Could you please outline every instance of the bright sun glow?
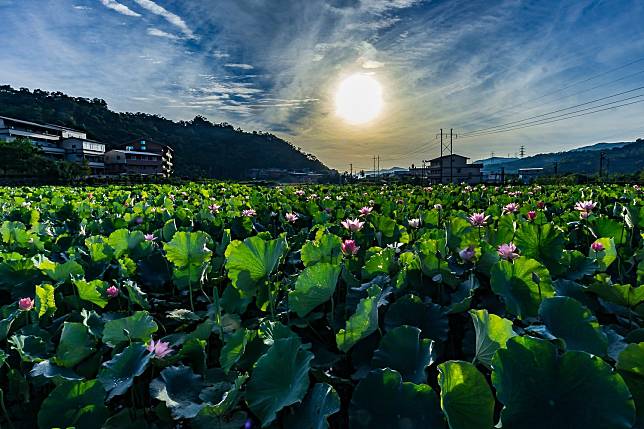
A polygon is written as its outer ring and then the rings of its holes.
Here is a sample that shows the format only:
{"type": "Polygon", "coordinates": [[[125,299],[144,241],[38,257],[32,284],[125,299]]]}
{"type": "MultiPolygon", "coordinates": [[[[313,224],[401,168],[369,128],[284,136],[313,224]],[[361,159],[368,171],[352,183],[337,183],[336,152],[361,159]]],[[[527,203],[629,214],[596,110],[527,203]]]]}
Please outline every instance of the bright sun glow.
{"type": "Polygon", "coordinates": [[[382,92],[382,88],[379,82],[371,76],[362,74],[354,74],[342,81],[337,91],[335,99],[336,105],[336,114],[351,124],[364,124],[376,118],[382,109],[383,105],[382,92]]]}

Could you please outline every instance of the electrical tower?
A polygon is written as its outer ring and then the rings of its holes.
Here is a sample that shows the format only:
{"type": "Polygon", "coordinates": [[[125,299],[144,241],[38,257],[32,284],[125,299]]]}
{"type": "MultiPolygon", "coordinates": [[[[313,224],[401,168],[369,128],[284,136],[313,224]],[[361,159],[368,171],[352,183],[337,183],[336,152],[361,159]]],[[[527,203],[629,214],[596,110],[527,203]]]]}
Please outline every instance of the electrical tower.
{"type": "Polygon", "coordinates": [[[606,166],[607,168],[607,164],[608,158],[607,160],[606,152],[602,151],[600,152],[599,169],[599,176],[600,178],[603,177],[604,173],[604,163],[606,160],[606,166]]]}
{"type": "Polygon", "coordinates": [[[440,140],[440,182],[443,183],[443,156],[449,155],[449,180],[451,184],[453,181],[453,140],[459,137],[453,133],[453,129],[450,129],[449,137],[449,141],[447,141],[447,134],[443,132],[443,129],[440,129],[440,134],[436,134],[436,138],[440,140]]]}
{"type": "Polygon", "coordinates": [[[521,158],[523,158],[525,154],[525,149],[524,145],[521,145],[520,148],[520,153],[519,151],[520,157],[521,158]]]}

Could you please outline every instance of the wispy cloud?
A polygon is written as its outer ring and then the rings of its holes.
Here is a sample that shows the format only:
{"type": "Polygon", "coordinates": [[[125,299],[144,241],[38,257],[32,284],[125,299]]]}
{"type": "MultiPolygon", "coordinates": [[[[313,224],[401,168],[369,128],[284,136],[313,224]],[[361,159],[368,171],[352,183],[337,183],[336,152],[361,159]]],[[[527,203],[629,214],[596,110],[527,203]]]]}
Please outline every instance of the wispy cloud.
{"type": "Polygon", "coordinates": [[[252,65],[240,63],[227,63],[223,66],[230,68],[235,68],[245,70],[251,70],[255,68],[252,65]]]}
{"type": "Polygon", "coordinates": [[[140,14],[130,9],[129,7],[114,0],[100,0],[102,4],[106,7],[111,9],[123,15],[127,16],[136,17],[140,17],[140,14]]]}
{"type": "Polygon", "coordinates": [[[150,27],[149,29],[148,27],[147,33],[152,36],[160,37],[169,39],[173,40],[177,40],[181,38],[179,36],[164,31],[154,27],[150,27]]]}
{"type": "Polygon", "coordinates": [[[162,17],[168,21],[171,24],[177,27],[187,38],[192,39],[197,39],[194,33],[182,18],[154,2],[150,0],[134,0],[138,5],[152,13],[162,17]]]}

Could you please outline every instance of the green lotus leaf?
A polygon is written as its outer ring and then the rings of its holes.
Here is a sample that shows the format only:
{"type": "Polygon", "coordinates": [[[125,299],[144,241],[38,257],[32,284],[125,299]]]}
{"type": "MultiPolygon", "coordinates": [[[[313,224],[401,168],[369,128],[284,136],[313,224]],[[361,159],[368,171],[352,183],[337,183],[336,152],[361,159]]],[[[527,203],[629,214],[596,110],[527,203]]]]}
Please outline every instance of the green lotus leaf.
{"type": "Polygon", "coordinates": [[[448,323],[448,318],[441,306],[431,303],[424,303],[418,296],[410,295],[405,295],[390,305],[388,310],[385,315],[384,324],[386,330],[390,330],[398,326],[407,325],[418,327],[422,332],[422,337],[431,339],[435,341],[443,341],[447,339],[448,323]]]}
{"type": "Polygon", "coordinates": [[[60,340],[56,352],[55,363],[67,368],[71,368],[79,363],[95,351],[95,340],[89,333],[87,327],[81,323],[73,322],[64,322],[60,340]]]}
{"type": "Polygon", "coordinates": [[[33,258],[34,262],[34,266],[56,283],[62,283],[70,279],[74,276],[83,276],[84,272],[83,268],[79,263],[74,260],[69,260],[61,264],[51,261],[43,255],[38,256],[33,258]]]}
{"type": "Polygon", "coordinates": [[[617,259],[617,252],[615,244],[613,238],[607,238],[603,237],[596,240],[596,242],[601,243],[604,248],[602,251],[596,251],[590,248],[589,253],[589,257],[594,259],[596,263],[601,271],[606,271],[609,266],[617,259]]]}
{"type": "Polygon", "coordinates": [[[542,225],[538,225],[534,223],[524,223],[517,229],[514,241],[514,243],[520,251],[521,255],[537,260],[551,270],[556,271],[564,250],[564,235],[558,227],[549,223],[542,225]]]}
{"type": "Polygon", "coordinates": [[[636,344],[629,344],[620,354],[618,358],[616,368],[626,383],[633,397],[637,411],[637,420],[634,428],[644,428],[644,341],[636,344]]]}
{"type": "Polygon", "coordinates": [[[143,343],[133,343],[125,348],[122,352],[117,354],[110,360],[104,363],[97,377],[108,393],[108,400],[116,396],[124,394],[132,385],[135,377],[140,376],[145,370],[151,358],[150,354],[143,343]]]}
{"type": "Polygon", "coordinates": [[[90,302],[102,308],[106,306],[108,302],[106,291],[108,287],[107,283],[98,279],[87,282],[85,279],[74,279],[73,282],[78,291],[80,299],[90,302]]]}
{"type": "Polygon", "coordinates": [[[302,246],[301,253],[301,260],[306,267],[322,262],[336,265],[341,261],[342,257],[341,247],[342,241],[338,236],[329,233],[325,233],[314,241],[308,241],[302,246]]]}
{"type": "Polygon", "coordinates": [[[144,234],[140,231],[133,231],[131,232],[126,229],[119,229],[111,233],[107,241],[110,247],[114,249],[114,257],[118,259],[123,255],[127,253],[128,254],[136,249],[140,244],[145,242],[144,234]]]}
{"type": "Polygon", "coordinates": [[[403,383],[399,373],[390,369],[377,369],[370,372],[355,388],[349,408],[349,425],[350,429],[393,428],[440,428],[444,427],[443,417],[436,394],[428,385],[424,384],[403,383]]]}
{"type": "Polygon", "coordinates": [[[104,405],[105,397],[105,391],[97,379],[88,381],[68,382],[60,385],[53,390],[42,403],[38,416],[38,428],[43,429],[60,428],[95,429],[101,426],[108,416],[108,408],[104,405]]]}
{"type": "Polygon", "coordinates": [[[35,304],[37,312],[39,317],[42,317],[46,315],[53,315],[56,310],[56,305],[54,291],[54,287],[48,284],[44,284],[36,286],[36,293],[35,304]]]}
{"type": "Polygon", "coordinates": [[[434,357],[432,351],[432,341],[428,339],[420,339],[421,331],[419,328],[405,325],[394,328],[388,331],[383,337],[380,342],[379,348],[374,352],[372,362],[372,367],[377,368],[389,368],[399,372],[403,380],[419,384],[423,383],[427,381],[426,368],[434,362],[434,357]]]}
{"type": "Polygon", "coordinates": [[[147,342],[158,328],[157,324],[147,311],[139,311],[130,316],[119,319],[111,320],[105,323],[103,330],[103,342],[112,348],[133,341],[147,342]]]}
{"type": "Polygon", "coordinates": [[[286,240],[282,238],[267,241],[258,236],[254,236],[246,239],[242,242],[236,241],[231,242],[226,251],[226,261],[225,266],[228,271],[228,276],[232,281],[233,285],[242,293],[242,296],[255,296],[258,284],[267,279],[270,275],[277,267],[286,250],[286,240]]]}
{"type": "Polygon", "coordinates": [[[218,384],[225,385],[223,389],[216,385],[211,388],[206,388],[201,393],[199,398],[206,402],[199,413],[195,418],[193,422],[197,427],[205,427],[209,422],[216,426],[214,422],[219,422],[220,417],[224,416],[237,405],[242,395],[242,386],[249,377],[244,374],[236,377],[233,383],[229,383],[223,382],[218,384]],[[214,399],[211,391],[216,390],[217,395],[214,399]]]}
{"type": "Polygon", "coordinates": [[[447,418],[450,429],[469,429],[492,428],[493,424],[495,401],[490,388],[484,376],[475,366],[468,362],[458,361],[449,361],[438,365],[438,381],[441,391],[441,406],[447,418]]]}
{"type": "Polygon", "coordinates": [[[395,254],[395,250],[391,248],[386,248],[388,249],[381,250],[371,256],[366,262],[362,270],[362,276],[364,280],[369,280],[381,274],[389,275],[394,273],[396,267],[395,254]]]}
{"type": "Polygon", "coordinates": [[[332,265],[328,263],[318,263],[304,269],[299,275],[295,285],[295,289],[289,293],[289,306],[292,311],[296,312],[298,316],[303,317],[305,316],[318,306],[328,301],[333,296],[341,269],[340,265],[332,265]]]}
{"type": "Polygon", "coordinates": [[[588,289],[603,299],[608,301],[625,307],[632,308],[644,302],[644,286],[634,287],[628,284],[613,284],[601,282],[595,282],[588,287],[588,289]]]}
{"type": "Polygon", "coordinates": [[[250,409],[261,421],[264,428],[274,421],[278,412],[285,407],[301,401],[306,394],[309,384],[309,376],[310,362],[313,358],[313,354],[301,348],[300,340],[295,338],[288,338],[275,341],[265,354],[258,359],[253,370],[246,392],[246,400],[250,409]]]}
{"type": "Polygon", "coordinates": [[[564,275],[566,279],[573,280],[579,280],[586,276],[593,275],[599,267],[593,259],[586,256],[577,250],[571,251],[564,251],[561,261],[565,269],[564,275]]]}
{"type": "Polygon", "coordinates": [[[32,335],[13,335],[8,341],[12,348],[17,351],[23,361],[28,362],[39,362],[47,358],[47,346],[45,341],[40,337],[32,335]]]}
{"type": "Polygon", "coordinates": [[[207,233],[199,231],[195,232],[185,232],[181,231],[174,234],[173,239],[169,242],[164,244],[164,249],[166,253],[166,258],[178,268],[186,268],[190,266],[198,267],[209,261],[212,253],[208,246],[212,246],[213,242],[211,238],[207,233]]]}
{"type": "MultiPolygon", "coordinates": [[[[367,337],[378,329],[378,296],[374,295],[360,300],[355,311],[347,321],[344,329],[340,329],[336,336],[336,343],[338,348],[342,351],[346,353],[359,341],[367,337]]],[[[379,287],[373,286],[379,289],[379,287]]]]}
{"type": "Polygon", "coordinates": [[[628,234],[623,223],[606,217],[601,217],[594,219],[592,229],[597,237],[602,238],[612,238],[616,244],[625,244],[628,234]]]}
{"type": "Polygon", "coordinates": [[[46,378],[54,378],[58,380],[66,380],[75,381],[84,379],[71,369],[56,365],[49,360],[45,360],[35,364],[29,374],[33,377],[42,376],[46,378]]]}
{"type": "Polygon", "coordinates": [[[242,328],[226,339],[225,343],[220,352],[219,362],[223,370],[228,373],[234,364],[240,359],[244,352],[249,338],[246,329],[242,328]]]}
{"type": "Polygon", "coordinates": [[[475,360],[489,367],[491,366],[492,359],[498,348],[506,348],[506,342],[511,338],[517,335],[513,330],[513,323],[509,320],[503,318],[493,314],[489,314],[487,310],[470,310],[470,314],[473,322],[476,334],[476,345],[475,360]]]}
{"type": "Polygon", "coordinates": [[[174,419],[180,419],[184,418],[189,419],[195,417],[203,407],[204,405],[199,398],[200,393],[204,387],[202,377],[195,374],[189,367],[183,366],[177,367],[169,367],[161,371],[160,377],[153,380],[150,384],[150,395],[154,398],[163,402],[171,412],[174,419]]]}
{"type": "Polygon", "coordinates": [[[340,397],[331,385],[324,383],[316,383],[306,396],[301,404],[295,407],[294,413],[286,416],[284,426],[287,429],[329,429],[327,417],[340,411],[340,397]]]}
{"type": "Polygon", "coordinates": [[[127,408],[124,408],[112,416],[104,423],[101,429],[148,429],[149,425],[146,421],[144,416],[139,413],[138,414],[131,409],[127,408]]]}
{"type": "Polygon", "coordinates": [[[542,300],[546,298],[554,296],[555,293],[548,270],[535,260],[521,257],[512,262],[503,260],[499,261],[491,270],[491,285],[493,292],[503,297],[508,312],[522,318],[536,316],[542,300]]]}
{"type": "Polygon", "coordinates": [[[583,352],[569,351],[559,355],[555,346],[548,341],[527,337],[517,337],[508,340],[506,349],[498,349],[492,363],[492,382],[496,390],[497,399],[504,405],[501,415],[501,424],[505,427],[519,427],[523,429],[563,428],[572,429],[626,429],[632,427],[635,417],[635,407],[629,391],[621,376],[615,372],[600,358],[583,352]]]}
{"type": "Polygon", "coordinates": [[[591,311],[573,298],[565,297],[554,297],[543,300],[539,312],[540,317],[548,328],[549,332],[565,341],[567,350],[585,351],[592,354],[603,356],[607,354],[608,339],[591,311]]]}

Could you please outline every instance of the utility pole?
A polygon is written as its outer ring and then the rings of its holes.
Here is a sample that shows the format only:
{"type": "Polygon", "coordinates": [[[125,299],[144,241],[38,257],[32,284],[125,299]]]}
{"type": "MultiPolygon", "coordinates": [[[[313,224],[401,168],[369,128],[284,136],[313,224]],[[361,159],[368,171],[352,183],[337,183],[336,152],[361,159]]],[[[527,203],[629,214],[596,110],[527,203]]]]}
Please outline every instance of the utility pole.
{"type": "Polygon", "coordinates": [[[453,132],[453,128],[450,128],[450,183],[453,183],[453,139],[458,137],[453,132]]]}
{"type": "Polygon", "coordinates": [[[606,153],[603,151],[600,152],[599,169],[599,177],[602,178],[603,176],[604,164],[604,160],[606,160],[606,153]]]}
{"type": "Polygon", "coordinates": [[[378,175],[378,179],[380,179],[380,158],[378,154],[377,159],[377,167],[378,175]]]}
{"type": "Polygon", "coordinates": [[[440,183],[444,183],[444,170],[443,157],[449,154],[450,163],[449,172],[449,176],[450,184],[453,180],[453,168],[452,170],[453,162],[453,140],[457,138],[457,135],[453,133],[453,129],[450,129],[449,142],[446,140],[447,134],[443,132],[443,129],[440,129],[440,133],[436,135],[436,139],[440,139],[440,183]]]}
{"type": "Polygon", "coordinates": [[[352,163],[350,163],[350,177],[353,177],[353,170],[352,163]]]}
{"type": "Polygon", "coordinates": [[[501,183],[504,184],[505,184],[505,174],[504,167],[501,167],[501,183]]]}
{"type": "Polygon", "coordinates": [[[376,156],[374,156],[373,159],[373,165],[372,176],[375,181],[376,175],[376,156]]]}
{"type": "Polygon", "coordinates": [[[519,151],[520,157],[521,158],[523,158],[525,154],[525,149],[524,145],[521,145],[520,148],[520,153],[519,151]]]}
{"type": "Polygon", "coordinates": [[[558,172],[558,163],[556,160],[553,164],[554,168],[554,175],[557,176],[558,172]]]}

